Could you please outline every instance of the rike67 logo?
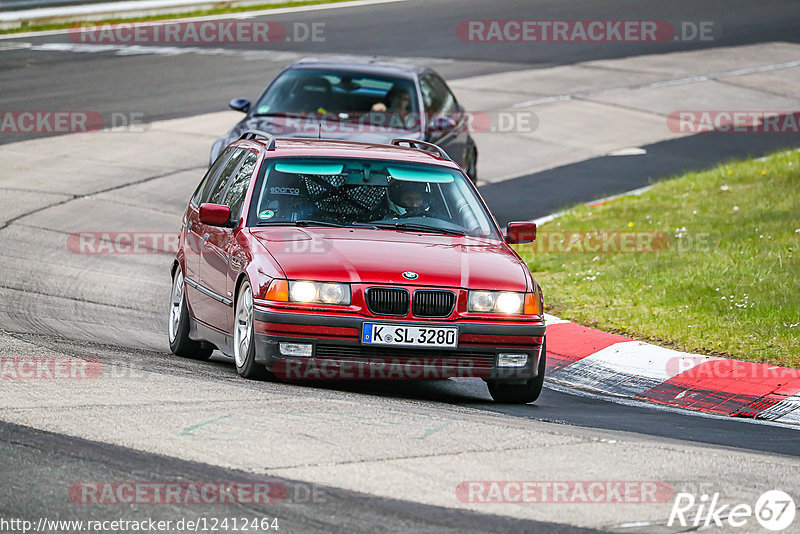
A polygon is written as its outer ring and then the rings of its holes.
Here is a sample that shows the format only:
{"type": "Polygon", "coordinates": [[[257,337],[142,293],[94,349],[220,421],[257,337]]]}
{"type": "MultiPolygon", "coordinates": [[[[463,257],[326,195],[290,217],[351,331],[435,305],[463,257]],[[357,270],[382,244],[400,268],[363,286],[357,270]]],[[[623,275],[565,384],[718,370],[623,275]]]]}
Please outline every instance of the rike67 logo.
{"type": "Polygon", "coordinates": [[[668,522],[667,526],[693,527],[692,530],[712,527],[739,528],[751,525],[753,517],[765,529],[772,531],[783,531],[793,523],[796,513],[796,505],[791,496],[780,490],[770,490],[761,495],[756,501],[754,507],[747,503],[732,505],[720,503],[720,494],[716,492],[712,495],[704,494],[697,498],[691,493],[677,493],[668,522]]]}

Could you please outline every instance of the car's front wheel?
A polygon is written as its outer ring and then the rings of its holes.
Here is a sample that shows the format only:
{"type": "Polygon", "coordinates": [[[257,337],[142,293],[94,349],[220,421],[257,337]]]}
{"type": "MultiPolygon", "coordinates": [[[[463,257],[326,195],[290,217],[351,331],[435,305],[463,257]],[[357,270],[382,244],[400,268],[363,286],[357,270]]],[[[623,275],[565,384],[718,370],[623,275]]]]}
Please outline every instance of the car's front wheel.
{"type": "Polygon", "coordinates": [[[528,380],[522,384],[512,384],[501,382],[488,382],[488,388],[491,396],[496,402],[506,404],[526,404],[536,401],[540,396],[543,386],[546,364],[546,345],[543,341],[537,376],[528,380]]]}
{"type": "Polygon", "coordinates": [[[248,281],[244,280],[241,284],[238,293],[234,315],[234,358],[237,372],[241,377],[252,379],[262,379],[267,375],[266,368],[255,361],[255,349],[253,319],[254,315],[253,308],[253,296],[251,287],[248,281]]]}
{"type": "Polygon", "coordinates": [[[184,290],[185,286],[182,271],[179,266],[174,273],[169,309],[169,321],[168,330],[170,349],[175,355],[201,360],[209,359],[213,351],[211,347],[206,347],[201,343],[189,338],[189,317],[184,290]]]}

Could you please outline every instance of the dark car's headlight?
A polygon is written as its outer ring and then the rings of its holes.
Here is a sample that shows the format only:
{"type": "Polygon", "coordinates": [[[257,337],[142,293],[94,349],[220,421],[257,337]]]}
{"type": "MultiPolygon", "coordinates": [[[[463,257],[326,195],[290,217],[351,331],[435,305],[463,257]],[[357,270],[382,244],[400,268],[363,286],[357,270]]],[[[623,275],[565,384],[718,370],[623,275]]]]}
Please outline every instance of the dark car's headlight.
{"type": "Polygon", "coordinates": [[[540,313],[538,304],[538,300],[533,293],[527,293],[500,291],[469,291],[468,308],[469,312],[512,314],[527,314],[534,315],[540,313]]]}
{"type": "Polygon", "coordinates": [[[349,284],[333,282],[301,281],[291,281],[275,279],[271,283],[267,291],[266,300],[270,300],[282,302],[315,303],[337,305],[349,305],[351,301],[351,292],[349,284]]]}

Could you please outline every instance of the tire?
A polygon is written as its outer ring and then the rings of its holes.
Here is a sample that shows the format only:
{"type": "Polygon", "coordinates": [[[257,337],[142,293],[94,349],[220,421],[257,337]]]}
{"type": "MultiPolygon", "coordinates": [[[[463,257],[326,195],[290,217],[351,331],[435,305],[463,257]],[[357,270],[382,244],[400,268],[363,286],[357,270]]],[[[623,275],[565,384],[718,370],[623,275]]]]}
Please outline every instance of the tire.
{"type": "Polygon", "coordinates": [[[505,404],[527,404],[536,401],[540,396],[543,386],[546,364],[546,343],[543,342],[540,360],[538,370],[538,375],[523,384],[511,384],[500,382],[488,382],[488,388],[491,395],[495,402],[505,404]]]}
{"type": "Polygon", "coordinates": [[[204,347],[202,343],[189,338],[190,322],[186,300],[184,279],[181,268],[178,267],[173,278],[173,282],[169,306],[169,315],[168,334],[170,349],[175,355],[200,360],[208,360],[214,352],[212,348],[204,347]]]}
{"type": "Polygon", "coordinates": [[[255,348],[253,322],[253,299],[251,286],[245,279],[239,286],[234,312],[234,359],[237,373],[244,378],[261,380],[268,376],[266,368],[255,361],[255,348]]]}

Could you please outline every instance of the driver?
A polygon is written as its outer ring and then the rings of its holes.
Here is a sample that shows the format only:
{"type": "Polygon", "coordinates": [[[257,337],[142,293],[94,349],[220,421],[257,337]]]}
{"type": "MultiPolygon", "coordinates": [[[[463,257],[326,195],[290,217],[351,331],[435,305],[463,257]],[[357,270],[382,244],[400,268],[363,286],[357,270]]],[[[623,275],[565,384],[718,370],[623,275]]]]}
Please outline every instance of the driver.
{"type": "Polygon", "coordinates": [[[388,200],[391,212],[390,215],[408,217],[422,217],[426,215],[430,206],[430,202],[431,194],[428,190],[428,184],[424,182],[415,182],[399,180],[395,180],[389,185],[388,196],[388,200]]]}
{"type": "Polygon", "coordinates": [[[411,102],[411,96],[408,89],[398,84],[394,84],[386,95],[386,102],[378,102],[372,105],[371,111],[376,112],[395,112],[404,113],[408,112],[411,102]]]}

